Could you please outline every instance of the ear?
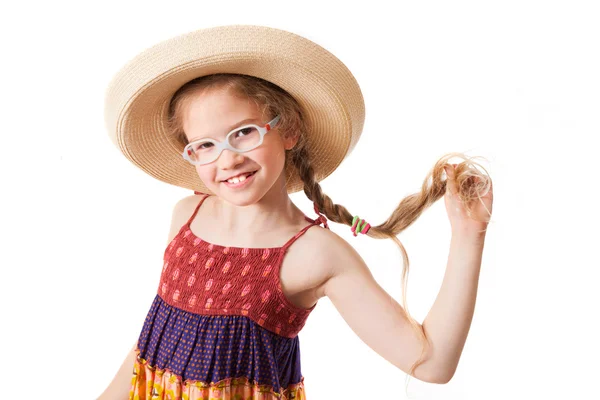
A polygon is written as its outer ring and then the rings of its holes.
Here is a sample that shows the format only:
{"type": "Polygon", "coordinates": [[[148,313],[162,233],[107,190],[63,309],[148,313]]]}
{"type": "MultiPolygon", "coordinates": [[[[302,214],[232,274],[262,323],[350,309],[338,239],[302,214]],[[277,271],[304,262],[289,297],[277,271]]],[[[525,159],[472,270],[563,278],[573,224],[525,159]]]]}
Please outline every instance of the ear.
{"type": "Polygon", "coordinates": [[[297,144],[299,137],[300,136],[296,133],[297,134],[289,134],[283,139],[284,147],[286,150],[290,150],[297,144]]]}

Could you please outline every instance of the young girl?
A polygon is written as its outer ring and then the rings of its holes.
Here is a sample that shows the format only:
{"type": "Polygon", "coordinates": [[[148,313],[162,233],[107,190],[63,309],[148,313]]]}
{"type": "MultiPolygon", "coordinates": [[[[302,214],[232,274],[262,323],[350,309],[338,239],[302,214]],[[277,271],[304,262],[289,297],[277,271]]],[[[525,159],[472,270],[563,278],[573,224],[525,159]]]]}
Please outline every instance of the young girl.
{"type": "Polygon", "coordinates": [[[115,77],[107,92],[107,122],[111,137],[127,158],[157,179],[195,191],[176,203],[159,285],[139,337],[102,399],[306,399],[298,335],[321,297],[328,296],[357,335],[376,352],[406,373],[426,382],[447,383],[453,376],[465,342],[473,313],[486,228],[492,208],[492,182],[465,155],[453,153],[440,158],[426,178],[420,192],[403,199],[387,221],[373,226],[324,195],[318,182],[333,172],[358,141],[364,121],[364,103],[358,84],[344,65],[322,47],[289,32],[258,26],[227,26],[196,31],[158,44],[128,63],[115,77]],[[440,293],[422,325],[376,283],[362,259],[347,242],[328,229],[328,220],[348,225],[356,237],[359,233],[375,238],[391,238],[399,247],[404,257],[403,286],[405,294],[409,258],[397,236],[443,195],[452,229],[452,241],[447,270],[440,293]],[[291,200],[288,194],[301,190],[314,204],[317,219],[308,218],[291,200]],[[459,164],[447,163],[453,157],[463,158],[459,164]]]}

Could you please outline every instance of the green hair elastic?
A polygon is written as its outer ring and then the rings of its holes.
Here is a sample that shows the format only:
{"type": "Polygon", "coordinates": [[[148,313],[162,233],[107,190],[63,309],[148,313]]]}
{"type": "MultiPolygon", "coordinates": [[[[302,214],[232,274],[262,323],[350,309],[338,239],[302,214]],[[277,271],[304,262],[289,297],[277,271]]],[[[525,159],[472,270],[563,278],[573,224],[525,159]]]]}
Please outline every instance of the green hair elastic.
{"type": "Polygon", "coordinates": [[[371,226],[363,219],[359,219],[359,217],[358,216],[354,216],[352,223],[352,227],[351,229],[354,234],[354,236],[357,236],[357,232],[364,234],[367,234],[371,226]]]}

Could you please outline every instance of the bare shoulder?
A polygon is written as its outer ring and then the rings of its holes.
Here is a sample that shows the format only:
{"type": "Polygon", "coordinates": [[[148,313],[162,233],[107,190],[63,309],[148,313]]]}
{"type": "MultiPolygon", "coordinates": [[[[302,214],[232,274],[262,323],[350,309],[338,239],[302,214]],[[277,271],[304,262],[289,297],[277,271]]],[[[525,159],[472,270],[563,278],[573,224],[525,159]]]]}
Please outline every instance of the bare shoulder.
{"type": "Polygon", "coordinates": [[[334,294],[333,286],[339,282],[343,282],[350,279],[365,283],[375,281],[371,271],[364,260],[354,247],[346,240],[332,232],[326,237],[322,237],[323,255],[322,262],[326,263],[329,273],[327,279],[321,287],[320,297],[330,297],[334,294]]]}
{"type": "Polygon", "coordinates": [[[204,196],[200,195],[193,194],[182,198],[176,202],[173,208],[173,216],[174,222],[181,222],[180,226],[184,224],[189,218],[193,212],[195,208],[204,196]]]}
{"type": "Polygon", "coordinates": [[[184,212],[188,211],[192,212],[197,205],[204,197],[204,195],[199,195],[193,194],[184,197],[177,201],[174,208],[180,211],[184,212]]]}
{"type": "Polygon", "coordinates": [[[185,197],[177,201],[174,205],[172,211],[171,223],[169,235],[168,234],[167,244],[169,244],[177,234],[181,228],[188,220],[199,202],[204,196],[194,194],[185,197]]]}
{"type": "MultiPolygon", "coordinates": [[[[295,250],[302,256],[304,266],[312,266],[309,270],[318,284],[315,291],[315,295],[318,299],[327,296],[326,286],[332,279],[340,274],[347,268],[361,264],[362,259],[356,250],[344,239],[333,231],[323,228],[311,228],[305,234],[306,240],[303,241],[299,240],[295,250]]],[[[291,245],[291,250],[295,247],[291,245]]]]}

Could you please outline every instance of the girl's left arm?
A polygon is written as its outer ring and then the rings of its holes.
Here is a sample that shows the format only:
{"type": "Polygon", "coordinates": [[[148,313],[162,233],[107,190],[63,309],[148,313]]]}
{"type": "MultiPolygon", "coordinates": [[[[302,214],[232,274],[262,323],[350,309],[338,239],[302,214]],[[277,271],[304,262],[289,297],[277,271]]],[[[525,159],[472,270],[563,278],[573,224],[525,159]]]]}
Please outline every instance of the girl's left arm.
{"type": "MultiPolygon", "coordinates": [[[[448,189],[445,196],[445,203],[449,218],[452,232],[449,255],[445,275],[438,295],[431,309],[419,328],[425,336],[429,345],[423,356],[424,361],[416,367],[413,374],[418,379],[433,383],[447,383],[454,375],[469,331],[474,311],[487,224],[492,209],[493,193],[490,180],[489,190],[480,200],[471,202],[473,219],[467,215],[467,209],[457,193],[453,168],[448,167],[448,189]]],[[[331,269],[331,274],[324,284],[323,290],[348,324],[363,341],[380,355],[405,372],[421,357],[423,346],[419,336],[411,324],[404,309],[375,281],[368,267],[352,246],[335,234],[329,236],[334,240],[321,240],[326,246],[320,254],[326,254],[326,266],[331,269]]]]}
{"type": "MultiPolygon", "coordinates": [[[[395,366],[407,373],[414,362],[420,358],[423,348],[421,340],[410,323],[403,307],[377,283],[363,259],[349,243],[335,234],[326,231],[330,240],[320,240],[324,248],[318,253],[326,255],[323,260],[332,271],[323,288],[323,294],[328,297],[352,330],[372,349],[395,366]]],[[[413,376],[425,382],[442,384],[449,382],[454,374],[464,346],[473,315],[483,248],[484,237],[456,231],[452,235],[449,257],[445,275],[438,296],[424,321],[419,327],[425,335],[430,348],[424,354],[424,361],[413,371],[413,376]]]]}
{"type": "MultiPolygon", "coordinates": [[[[443,382],[449,381],[455,373],[470,327],[474,312],[484,244],[489,219],[492,210],[493,194],[491,179],[489,189],[480,199],[472,199],[469,205],[474,219],[468,215],[466,206],[457,193],[457,187],[455,179],[456,164],[445,165],[448,187],[444,197],[444,201],[452,232],[449,255],[444,278],[440,290],[432,307],[422,324],[422,328],[432,347],[431,351],[443,382]]],[[[480,178],[476,178],[474,182],[479,183],[480,178]]]]}
{"type": "Polygon", "coordinates": [[[470,327],[474,312],[484,244],[485,234],[475,233],[468,231],[457,231],[452,233],[448,261],[442,285],[434,303],[422,324],[423,330],[431,347],[430,353],[434,356],[430,362],[434,362],[442,382],[448,382],[455,373],[470,327]]]}

